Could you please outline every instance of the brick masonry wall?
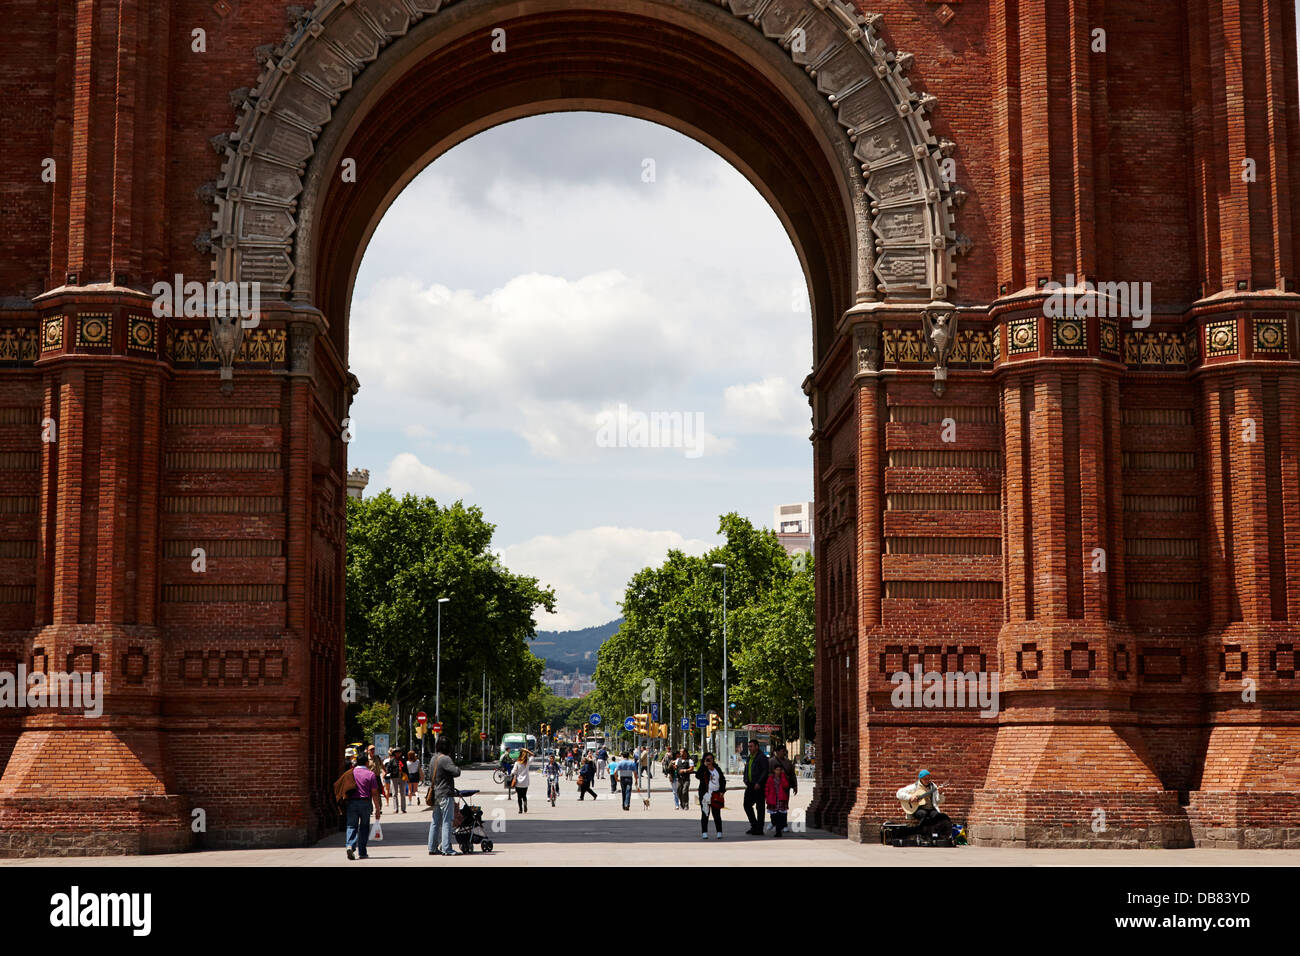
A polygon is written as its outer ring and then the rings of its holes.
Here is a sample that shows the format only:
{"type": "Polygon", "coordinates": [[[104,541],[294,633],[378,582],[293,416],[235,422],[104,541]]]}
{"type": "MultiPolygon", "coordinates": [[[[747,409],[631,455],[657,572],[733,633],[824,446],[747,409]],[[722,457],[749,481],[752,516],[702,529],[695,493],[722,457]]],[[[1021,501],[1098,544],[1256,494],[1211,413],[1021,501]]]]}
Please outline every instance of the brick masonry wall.
{"type": "MultiPolygon", "coordinates": [[[[1291,175],[1300,140],[1292,5],[1262,1],[1232,10],[1137,0],[974,4],[879,0],[886,44],[915,55],[909,79],[938,103],[929,116],[935,134],[950,141],[963,193],[955,230],[970,240],[951,293],[963,329],[989,335],[997,354],[955,363],[944,395],[934,394],[931,354],[894,355],[865,375],[845,324],[812,374],[818,589],[818,785],[811,821],[864,840],[899,810],[892,794],[924,765],[950,783],[950,808],[987,843],[1295,845],[1300,837],[1294,655],[1300,611],[1300,337],[1294,252],[1300,204],[1291,175]],[[1147,332],[1090,319],[1075,329],[1045,315],[1041,282],[1069,276],[1151,283],[1153,323],[1147,332]],[[891,675],[914,664],[941,671],[975,669],[1000,678],[1000,713],[893,707],[891,675]],[[1239,439],[1248,418],[1260,429],[1257,443],[1239,439]],[[1092,571],[1093,548],[1106,551],[1106,573],[1092,571]],[[1241,180],[1242,158],[1257,163],[1255,182],[1241,180]]],[[[267,323],[258,359],[240,361],[236,393],[221,395],[200,323],[157,322],[149,348],[128,345],[156,278],[209,276],[212,253],[193,240],[213,224],[199,191],[219,177],[222,159],[208,140],[235,127],[239,96],[259,75],[256,49],[285,35],[287,2],[186,0],[56,5],[13,0],[0,111],[13,136],[0,199],[6,214],[0,302],[0,664],[70,661],[106,675],[109,719],[91,728],[73,715],[0,713],[0,853],[111,852],[306,841],[331,821],[325,790],[341,744],[343,448],[336,427],[347,406],[341,320],[295,359],[287,319],[267,323]],[[276,793],[231,788],[222,771],[248,753],[278,754],[308,769],[276,793]],[[71,795],[43,759],[73,754],[104,773],[94,793],[71,795]],[[112,341],[84,344],[84,314],[112,316],[112,341]],[[39,441],[43,417],[57,422],[58,442],[39,441]],[[44,157],[57,160],[54,183],[39,178],[44,157]],[[207,832],[192,831],[192,810],[207,812],[207,832]],[[193,570],[193,548],[205,548],[207,569],[193,570]]],[[[920,331],[920,306],[871,323],[896,336],[920,331]]],[[[847,229],[832,251],[851,260],[847,229]]]]}

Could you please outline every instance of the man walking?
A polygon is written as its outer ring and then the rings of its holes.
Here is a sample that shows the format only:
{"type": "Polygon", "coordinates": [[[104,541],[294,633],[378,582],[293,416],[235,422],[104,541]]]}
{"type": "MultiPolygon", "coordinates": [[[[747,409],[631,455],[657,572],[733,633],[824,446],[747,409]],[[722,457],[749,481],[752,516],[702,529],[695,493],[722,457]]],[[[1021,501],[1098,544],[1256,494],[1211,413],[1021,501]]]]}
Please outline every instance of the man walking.
{"type": "Polygon", "coordinates": [[[450,756],[450,737],[440,736],[435,745],[435,755],[428,770],[430,782],[429,799],[432,806],[432,815],[428,836],[428,851],[430,855],[454,855],[452,840],[454,780],[461,772],[450,756]],[[439,845],[435,849],[435,840],[439,845]]]}
{"type": "Polygon", "coordinates": [[[689,795],[691,779],[695,770],[695,765],[686,748],[683,747],[675,762],[678,802],[682,810],[690,810],[690,805],[689,795]]]}
{"type": "Polygon", "coordinates": [[[391,748],[388,757],[384,765],[386,779],[390,786],[394,812],[406,812],[406,785],[403,779],[404,763],[399,748],[391,748]]]}
{"type": "MultiPolygon", "coordinates": [[[[623,758],[618,765],[618,772],[619,780],[622,790],[623,809],[626,811],[630,810],[630,799],[633,779],[637,772],[637,765],[628,752],[623,752],[623,758]]],[[[640,784],[638,778],[638,790],[640,784]]]]}
{"type": "Polygon", "coordinates": [[[596,754],[596,772],[598,778],[604,776],[606,767],[606,763],[609,757],[607,749],[602,745],[596,754]]]}
{"type": "Polygon", "coordinates": [[[336,795],[341,791],[344,799],[347,824],[346,843],[346,852],[349,860],[368,858],[367,849],[370,824],[370,812],[372,805],[376,821],[382,816],[382,802],[383,798],[382,781],[358,759],[357,764],[339,778],[335,785],[336,795]]]}
{"type": "Polygon", "coordinates": [[[762,752],[756,740],[750,740],[749,745],[749,753],[745,763],[744,776],[745,791],[743,801],[744,809],[750,825],[747,834],[761,836],[764,832],[764,813],[769,762],[767,758],[762,752]]]}

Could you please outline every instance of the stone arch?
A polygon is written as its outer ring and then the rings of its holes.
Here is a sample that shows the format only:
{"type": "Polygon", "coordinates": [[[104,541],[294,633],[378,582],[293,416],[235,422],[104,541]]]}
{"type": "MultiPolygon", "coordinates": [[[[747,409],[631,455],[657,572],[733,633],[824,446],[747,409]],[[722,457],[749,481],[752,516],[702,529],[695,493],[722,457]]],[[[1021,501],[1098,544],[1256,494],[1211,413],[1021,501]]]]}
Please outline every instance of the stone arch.
{"type": "MultiPolygon", "coordinates": [[[[913,56],[888,51],[878,32],[882,16],[861,13],[843,0],[660,0],[645,6],[683,16],[725,22],[783,56],[787,84],[798,70],[806,74],[799,96],[821,99],[820,132],[839,162],[856,287],[848,292],[848,302],[895,300],[920,302],[948,298],[955,287],[953,211],[965,194],[942,176],[940,163],[955,147],[934,137],[927,116],[935,98],[914,91],[905,75],[913,56]]],[[[236,130],[213,143],[227,155],[214,191],[213,270],[218,281],[260,281],[264,297],[313,303],[314,231],[323,194],[322,145],[340,138],[350,92],[380,80],[369,67],[381,59],[397,62],[403,49],[425,43],[463,7],[491,7],[506,16],[530,4],[487,0],[321,0],[302,13],[279,46],[258,50],[264,67],[254,88],[235,92],[242,107],[236,130]]],[[[628,0],[585,0],[558,4],[558,10],[628,8],[628,0]]],[[[681,124],[677,127],[736,161],[700,130],[681,124]]],[[[782,216],[802,261],[804,256],[789,221],[782,216]]],[[[772,195],[742,167],[778,211],[772,195]]],[[[384,205],[400,190],[401,182],[388,192],[384,205]]]]}

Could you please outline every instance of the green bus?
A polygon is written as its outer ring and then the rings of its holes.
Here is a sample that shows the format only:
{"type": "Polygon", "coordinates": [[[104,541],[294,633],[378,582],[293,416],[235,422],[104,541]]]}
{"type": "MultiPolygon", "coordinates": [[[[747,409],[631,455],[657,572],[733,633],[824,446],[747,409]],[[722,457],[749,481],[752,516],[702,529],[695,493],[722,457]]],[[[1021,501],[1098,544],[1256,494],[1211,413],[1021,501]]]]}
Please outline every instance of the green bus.
{"type": "Polygon", "coordinates": [[[499,753],[508,753],[509,757],[512,762],[518,759],[521,750],[528,746],[528,736],[523,733],[509,733],[503,735],[499,749],[499,753]]]}

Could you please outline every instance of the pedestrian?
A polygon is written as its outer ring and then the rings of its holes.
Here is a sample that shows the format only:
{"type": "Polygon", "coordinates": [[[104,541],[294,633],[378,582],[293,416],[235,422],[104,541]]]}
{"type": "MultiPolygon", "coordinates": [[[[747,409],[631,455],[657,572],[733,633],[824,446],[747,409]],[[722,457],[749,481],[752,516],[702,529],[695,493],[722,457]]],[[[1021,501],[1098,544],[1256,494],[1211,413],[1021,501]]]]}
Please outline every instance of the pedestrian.
{"type": "Polygon", "coordinates": [[[690,811],[689,798],[690,782],[694,773],[695,765],[686,748],[682,748],[677,758],[674,762],[674,767],[676,775],[676,796],[680,809],[690,811]]]}
{"type": "Polygon", "coordinates": [[[630,810],[630,801],[633,778],[637,775],[637,787],[640,791],[640,782],[636,763],[628,752],[624,752],[621,760],[617,765],[619,780],[622,790],[623,809],[626,811],[630,810]]]}
{"type": "Polygon", "coordinates": [[[775,837],[780,838],[786,826],[790,791],[790,784],[782,764],[777,763],[771,767],[765,789],[766,804],[772,823],[775,837]]]}
{"type": "Polygon", "coordinates": [[[428,837],[428,851],[430,855],[455,855],[452,846],[452,829],[454,817],[453,799],[455,792],[454,778],[460,775],[461,771],[450,756],[451,748],[449,738],[442,736],[435,742],[435,753],[429,769],[430,784],[428,798],[432,811],[428,837]]]}
{"type": "Polygon", "coordinates": [[[593,800],[598,796],[592,787],[597,771],[597,765],[594,759],[590,759],[589,753],[579,772],[579,800],[581,801],[586,793],[590,793],[593,800]]]}
{"type": "Polygon", "coordinates": [[[749,740],[749,753],[744,766],[744,783],[745,789],[743,804],[750,826],[746,833],[750,835],[764,835],[764,808],[766,800],[766,785],[769,769],[769,763],[756,740],[749,740]]]}
{"type": "Polygon", "coordinates": [[[513,766],[510,778],[510,785],[514,787],[516,793],[519,813],[527,813],[527,792],[529,784],[529,759],[531,752],[525,748],[521,748],[518,759],[513,766]]]}
{"type": "Polygon", "coordinates": [[[502,773],[506,777],[507,789],[509,789],[509,778],[512,771],[512,761],[509,755],[509,750],[503,747],[500,760],[502,773]]]}
{"type": "Polygon", "coordinates": [[[560,775],[560,766],[556,759],[556,756],[552,753],[549,758],[548,762],[544,768],[544,775],[547,782],[548,790],[547,796],[553,807],[558,795],[558,783],[560,775]]]}
{"type": "Polygon", "coordinates": [[[640,779],[643,774],[652,779],[652,758],[650,749],[648,746],[642,749],[638,763],[638,774],[637,772],[638,789],[640,785],[640,779]]]}
{"type": "Polygon", "coordinates": [[[610,778],[611,788],[611,793],[616,793],[618,788],[618,766],[620,761],[611,759],[608,763],[608,770],[610,778]]]}
{"type": "Polygon", "coordinates": [[[798,787],[798,775],[794,763],[789,759],[787,746],[783,743],[777,745],[770,758],[769,774],[778,764],[782,767],[791,795],[797,793],[798,787]]]}
{"type": "Polygon", "coordinates": [[[778,765],[783,768],[791,794],[798,793],[798,776],[795,765],[789,758],[787,746],[782,743],[777,746],[771,759],[771,764],[773,768],[778,765]]]}
{"type": "Polygon", "coordinates": [[[725,805],[724,795],[726,788],[725,776],[714,760],[714,755],[710,752],[706,752],[695,775],[699,782],[698,794],[701,810],[701,838],[707,840],[708,822],[711,813],[715,824],[717,840],[722,840],[722,830],[721,811],[725,805]]]}
{"type": "Polygon", "coordinates": [[[376,821],[382,816],[382,784],[378,776],[359,758],[357,764],[345,772],[335,783],[335,793],[345,805],[347,827],[346,836],[346,853],[349,860],[368,858],[367,849],[370,826],[370,812],[373,806],[376,821]]]}
{"type": "Polygon", "coordinates": [[[677,779],[675,755],[669,750],[663,766],[664,774],[669,783],[674,803],[674,809],[680,808],[680,801],[677,783],[677,779]]]}
{"type": "Polygon", "coordinates": [[[609,756],[607,749],[603,746],[596,752],[596,766],[598,776],[603,776],[605,771],[605,766],[609,756]]]}
{"type": "Polygon", "coordinates": [[[385,776],[391,788],[394,812],[406,812],[406,801],[405,762],[398,748],[391,748],[388,757],[384,765],[385,776]]]}
{"type": "Polygon", "coordinates": [[[406,765],[408,784],[408,795],[416,805],[420,802],[418,793],[421,774],[421,763],[415,751],[411,750],[407,752],[406,765]]]}
{"type": "Polygon", "coordinates": [[[376,753],[375,746],[372,742],[365,750],[366,766],[380,778],[383,797],[386,801],[389,796],[388,788],[385,780],[385,776],[382,766],[382,759],[376,753]],[[375,770],[378,763],[379,769],[375,770]]]}

